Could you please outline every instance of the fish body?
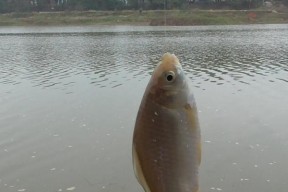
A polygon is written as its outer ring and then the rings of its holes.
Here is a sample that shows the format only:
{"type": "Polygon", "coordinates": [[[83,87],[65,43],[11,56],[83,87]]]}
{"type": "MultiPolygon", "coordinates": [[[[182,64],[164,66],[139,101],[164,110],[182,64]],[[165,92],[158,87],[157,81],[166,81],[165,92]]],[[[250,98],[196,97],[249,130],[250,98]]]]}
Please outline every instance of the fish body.
{"type": "Polygon", "coordinates": [[[138,113],[135,125],[133,139],[133,162],[135,174],[139,182],[146,192],[199,192],[198,175],[198,171],[201,160],[201,139],[196,104],[192,93],[178,59],[174,54],[167,53],[163,55],[162,60],[155,69],[145,91],[138,113]]]}

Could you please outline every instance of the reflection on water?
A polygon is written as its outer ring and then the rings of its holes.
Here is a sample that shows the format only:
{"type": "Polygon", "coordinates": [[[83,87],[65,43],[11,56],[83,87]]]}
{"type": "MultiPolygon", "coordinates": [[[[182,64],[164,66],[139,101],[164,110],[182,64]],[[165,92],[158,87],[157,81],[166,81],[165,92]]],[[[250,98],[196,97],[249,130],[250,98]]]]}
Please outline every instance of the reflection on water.
{"type": "Polygon", "coordinates": [[[288,111],[288,55],[288,25],[252,25],[247,26],[156,27],[40,27],[30,28],[8,27],[0,28],[0,148],[0,191],[74,191],[142,191],[134,177],[131,163],[131,137],[136,113],[147,82],[152,71],[162,54],[168,51],[177,54],[187,75],[191,79],[198,105],[203,137],[203,160],[201,170],[201,191],[278,191],[286,191],[286,181],[288,153],[287,124],[285,118],[288,111]]]}

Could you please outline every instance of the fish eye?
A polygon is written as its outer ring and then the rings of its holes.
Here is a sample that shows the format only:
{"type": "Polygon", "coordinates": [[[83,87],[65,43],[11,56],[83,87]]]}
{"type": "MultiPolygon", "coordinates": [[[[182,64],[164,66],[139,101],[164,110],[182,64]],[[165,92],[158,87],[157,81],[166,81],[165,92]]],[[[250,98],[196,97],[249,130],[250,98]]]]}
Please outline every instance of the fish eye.
{"type": "Polygon", "coordinates": [[[165,76],[165,77],[168,82],[172,82],[173,81],[175,77],[175,73],[172,71],[170,71],[166,73],[165,76]]]}

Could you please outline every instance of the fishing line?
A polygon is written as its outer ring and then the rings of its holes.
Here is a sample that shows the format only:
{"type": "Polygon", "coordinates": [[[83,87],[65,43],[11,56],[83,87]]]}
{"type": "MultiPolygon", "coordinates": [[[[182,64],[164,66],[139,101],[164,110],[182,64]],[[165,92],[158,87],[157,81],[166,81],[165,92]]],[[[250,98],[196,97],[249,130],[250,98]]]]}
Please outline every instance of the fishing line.
{"type": "Polygon", "coordinates": [[[167,10],[166,0],[164,0],[164,24],[165,38],[166,36],[166,31],[167,21],[166,8],[167,10]]]}
{"type": "Polygon", "coordinates": [[[164,48],[163,55],[166,51],[167,53],[167,47],[168,47],[166,39],[167,37],[167,0],[163,0],[164,4],[163,3],[164,7],[164,48]]]}

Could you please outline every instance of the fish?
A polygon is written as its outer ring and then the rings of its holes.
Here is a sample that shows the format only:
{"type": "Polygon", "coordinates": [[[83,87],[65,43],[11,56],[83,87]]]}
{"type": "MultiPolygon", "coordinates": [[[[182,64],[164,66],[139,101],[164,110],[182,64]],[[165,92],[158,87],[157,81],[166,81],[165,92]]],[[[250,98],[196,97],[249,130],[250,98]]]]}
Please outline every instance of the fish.
{"type": "Polygon", "coordinates": [[[165,53],[153,72],[145,91],[139,108],[134,128],[132,148],[133,164],[134,172],[138,181],[146,192],[199,192],[199,168],[201,161],[201,136],[197,110],[196,103],[188,80],[185,76],[181,65],[177,57],[173,54],[165,53]]]}

